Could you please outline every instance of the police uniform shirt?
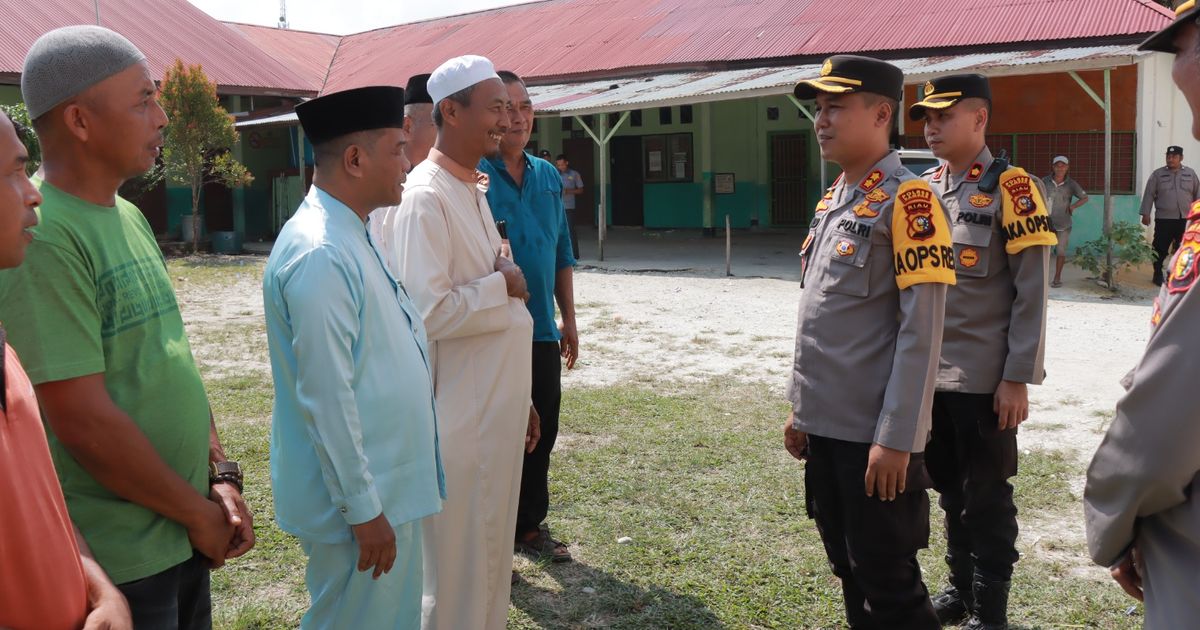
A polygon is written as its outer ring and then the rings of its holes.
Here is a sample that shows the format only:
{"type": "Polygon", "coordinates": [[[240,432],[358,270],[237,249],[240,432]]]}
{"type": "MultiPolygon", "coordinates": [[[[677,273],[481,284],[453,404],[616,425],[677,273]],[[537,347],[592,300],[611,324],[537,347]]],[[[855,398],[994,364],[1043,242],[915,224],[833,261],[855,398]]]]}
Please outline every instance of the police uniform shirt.
{"type": "Polygon", "coordinates": [[[1166,268],[1167,276],[1154,305],[1151,317],[1151,335],[1142,359],[1122,383],[1128,391],[1117,404],[1115,417],[1089,467],[1084,494],[1087,538],[1092,559],[1104,566],[1113,566],[1136,540],[1144,560],[1142,575],[1146,594],[1145,628],[1193,628],[1200,613],[1200,592],[1195,588],[1196,566],[1200,565],[1200,507],[1193,492],[1200,482],[1200,406],[1185,399],[1196,387],[1195,358],[1199,355],[1200,289],[1193,286],[1200,275],[1200,202],[1191,206],[1181,245],[1166,268]]]}
{"type": "Polygon", "coordinates": [[[1002,379],[1038,385],[1043,379],[1050,246],[1057,242],[1037,180],[1018,167],[1011,167],[1002,173],[995,190],[987,194],[979,190],[979,181],[994,158],[986,146],[965,173],[952,176],[946,164],[927,171],[924,176],[941,198],[951,220],[957,284],[949,289],[945,312],[945,329],[937,382],[938,391],[993,394],[1002,379]]]}
{"type": "Polygon", "coordinates": [[[900,451],[923,452],[928,437],[934,383],[942,335],[946,288],[954,283],[954,257],[947,215],[929,185],[903,167],[897,152],[891,152],[873,167],[861,182],[846,182],[841,176],[818,204],[808,237],[802,247],[802,280],[794,364],[789,389],[797,429],[814,435],[862,443],[877,443],[900,451]]]}
{"type": "Polygon", "coordinates": [[[1141,216],[1150,216],[1151,205],[1155,207],[1154,219],[1182,219],[1187,216],[1192,203],[1200,198],[1200,178],[1194,170],[1186,166],[1182,166],[1176,171],[1164,166],[1153,171],[1147,182],[1140,210],[1141,216]]]}

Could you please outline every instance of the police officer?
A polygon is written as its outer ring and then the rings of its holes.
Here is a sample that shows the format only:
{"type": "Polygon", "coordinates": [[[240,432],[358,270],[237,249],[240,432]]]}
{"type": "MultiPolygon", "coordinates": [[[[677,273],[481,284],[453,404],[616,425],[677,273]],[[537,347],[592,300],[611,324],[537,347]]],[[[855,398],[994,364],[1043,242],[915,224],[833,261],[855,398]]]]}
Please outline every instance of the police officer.
{"type": "Polygon", "coordinates": [[[978,74],[941,77],[923,85],[923,99],[909,108],[910,120],[923,121],[926,141],[942,164],[924,174],[950,214],[958,283],[948,290],[943,343],[932,416],[932,436],[926,450],[926,463],[945,514],[950,585],[932,600],[942,623],[966,622],[972,630],[1002,630],[1007,628],[1007,599],[1013,567],[1019,556],[1015,546],[1018,530],[1011,478],[1017,471],[1017,426],[1028,417],[1027,384],[1042,383],[1050,249],[1057,241],[1037,179],[1004,160],[995,160],[984,142],[991,109],[989,80],[978,74]]]}
{"type": "Polygon", "coordinates": [[[1200,199],[1200,178],[1193,169],[1182,165],[1183,151],[1180,146],[1169,146],[1166,155],[1166,165],[1152,172],[1147,182],[1143,196],[1140,211],[1143,225],[1150,225],[1151,205],[1155,207],[1153,245],[1156,255],[1153,265],[1153,283],[1160,286],[1163,281],[1162,266],[1169,252],[1180,244],[1180,240],[1185,228],[1185,218],[1193,201],[1200,199]]]}
{"type": "MultiPolygon", "coordinates": [[[[1200,591],[1195,584],[1200,562],[1200,464],[1200,407],[1190,398],[1195,389],[1195,357],[1200,354],[1200,335],[1195,334],[1200,316],[1200,290],[1193,286],[1200,274],[1200,203],[1194,203],[1185,218],[1186,226],[1179,249],[1167,267],[1168,273],[1152,313],[1150,338],[1143,357],[1123,383],[1128,393],[1118,402],[1115,417],[1088,470],[1084,494],[1087,537],[1091,556],[1099,565],[1110,567],[1111,574],[1128,594],[1145,602],[1145,629],[1152,630],[1195,628],[1200,618],[1200,591]]],[[[1194,0],[1190,0],[1176,8],[1176,21],[1144,42],[1140,49],[1176,54],[1174,80],[1183,94],[1195,94],[1200,87],[1200,67],[1195,63],[1200,44],[1200,29],[1195,22],[1200,13],[1194,0]]],[[[1193,118],[1200,119],[1200,108],[1191,100],[1193,118]]]]}
{"type": "Polygon", "coordinates": [[[917,560],[917,551],[929,544],[928,481],[922,455],[928,438],[934,382],[941,343],[947,286],[954,284],[954,258],[947,215],[929,185],[906,170],[888,143],[902,95],[903,75],[897,67],[871,58],[842,55],[827,59],[818,78],[802,82],[794,89],[797,99],[816,99],[819,110],[814,126],[822,157],[841,166],[843,173],[817,205],[809,234],[802,246],[802,281],[794,365],[789,390],[793,413],[784,427],[786,449],[794,456],[805,461],[805,504],[819,531],[834,574],[841,579],[847,618],[852,628],[939,628],[917,560]]]}

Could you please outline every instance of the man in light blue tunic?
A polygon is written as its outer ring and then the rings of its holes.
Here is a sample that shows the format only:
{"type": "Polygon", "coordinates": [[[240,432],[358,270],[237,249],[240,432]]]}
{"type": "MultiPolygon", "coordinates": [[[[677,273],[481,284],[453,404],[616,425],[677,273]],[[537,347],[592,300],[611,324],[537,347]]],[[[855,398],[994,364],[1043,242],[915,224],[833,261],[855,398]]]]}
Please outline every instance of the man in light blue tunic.
{"type": "Polygon", "coordinates": [[[423,577],[421,519],[440,511],[445,494],[426,337],[422,319],[403,286],[390,275],[370,240],[365,221],[374,208],[399,204],[408,164],[404,156],[403,89],[391,87],[367,87],[324,96],[296,107],[301,126],[315,146],[316,166],[313,185],[301,206],[280,232],[266,267],[263,285],[266,321],[275,392],[271,442],[271,471],[277,522],[282,529],[298,537],[308,558],[306,580],[312,603],[301,624],[302,628],[419,629],[423,577]]]}

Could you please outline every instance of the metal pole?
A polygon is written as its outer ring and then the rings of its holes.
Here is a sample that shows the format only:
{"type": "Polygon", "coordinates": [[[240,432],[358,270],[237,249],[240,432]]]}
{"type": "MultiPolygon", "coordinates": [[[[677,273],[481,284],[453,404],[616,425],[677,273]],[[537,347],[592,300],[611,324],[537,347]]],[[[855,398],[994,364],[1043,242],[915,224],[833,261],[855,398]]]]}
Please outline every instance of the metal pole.
{"type": "Polygon", "coordinates": [[[96,25],[101,25],[100,10],[99,4],[99,0],[94,0],[94,7],[95,13],[96,25]]]}
{"type": "Polygon", "coordinates": [[[726,272],[726,276],[732,276],[731,269],[731,225],[730,214],[725,214],[725,236],[726,272]]]}
{"type": "Polygon", "coordinates": [[[1111,236],[1113,216],[1111,181],[1112,175],[1112,114],[1111,91],[1111,69],[1107,68],[1104,71],[1104,103],[1105,125],[1105,176],[1104,193],[1105,197],[1104,206],[1104,232],[1107,244],[1106,261],[1106,267],[1108,271],[1108,283],[1111,289],[1114,283],[1113,264],[1113,253],[1111,236]]]}
{"type": "MultiPolygon", "coordinates": [[[[606,237],[607,209],[606,193],[608,168],[607,141],[599,142],[599,191],[600,207],[598,213],[598,240],[599,260],[604,261],[604,242],[606,237]]],[[[605,138],[607,126],[607,113],[598,114],[599,120],[598,130],[600,138],[605,138]]]]}

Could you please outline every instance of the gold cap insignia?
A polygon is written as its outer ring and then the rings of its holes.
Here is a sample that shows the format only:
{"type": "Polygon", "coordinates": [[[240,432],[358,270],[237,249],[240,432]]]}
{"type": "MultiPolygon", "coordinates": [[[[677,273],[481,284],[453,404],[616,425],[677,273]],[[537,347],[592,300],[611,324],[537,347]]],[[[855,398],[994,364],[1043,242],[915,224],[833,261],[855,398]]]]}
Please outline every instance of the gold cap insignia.
{"type": "Polygon", "coordinates": [[[828,76],[832,71],[832,64],[831,60],[826,59],[821,69],[820,76],[828,76]]]}
{"type": "Polygon", "coordinates": [[[924,95],[927,97],[934,92],[935,88],[932,82],[928,81],[924,87],[924,95]]]}

